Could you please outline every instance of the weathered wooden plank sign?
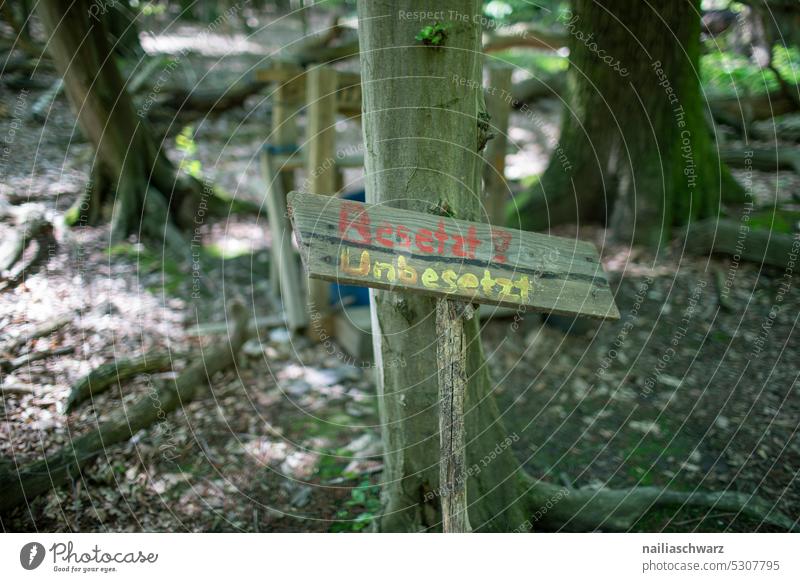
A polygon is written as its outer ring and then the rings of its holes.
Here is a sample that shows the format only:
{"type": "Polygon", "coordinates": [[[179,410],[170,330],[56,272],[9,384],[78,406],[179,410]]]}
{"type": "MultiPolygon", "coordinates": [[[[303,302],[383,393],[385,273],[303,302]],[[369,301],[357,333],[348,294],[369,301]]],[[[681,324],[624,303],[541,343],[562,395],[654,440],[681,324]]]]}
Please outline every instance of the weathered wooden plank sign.
{"type": "Polygon", "coordinates": [[[301,192],[291,192],[288,197],[289,212],[299,243],[304,264],[310,277],[350,284],[407,292],[415,292],[469,302],[545,311],[558,314],[579,314],[597,318],[618,319],[619,315],[596,249],[588,242],[508,229],[436,215],[345,200],[301,192]]]}

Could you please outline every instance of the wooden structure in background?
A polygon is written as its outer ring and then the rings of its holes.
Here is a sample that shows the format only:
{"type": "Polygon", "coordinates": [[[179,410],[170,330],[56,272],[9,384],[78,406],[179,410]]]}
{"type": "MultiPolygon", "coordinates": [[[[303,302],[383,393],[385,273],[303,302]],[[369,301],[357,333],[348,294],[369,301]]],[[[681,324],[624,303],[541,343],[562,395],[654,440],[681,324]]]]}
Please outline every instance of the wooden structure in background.
{"type": "MultiPolygon", "coordinates": [[[[331,335],[348,326],[347,322],[332,322],[329,310],[330,284],[319,281],[304,281],[299,268],[299,259],[293,249],[290,228],[286,214],[286,193],[295,187],[294,170],[305,169],[304,188],[313,192],[333,193],[337,191],[338,173],[342,168],[363,166],[363,155],[344,155],[336,150],[336,120],[338,113],[350,118],[359,118],[361,110],[360,74],[335,71],[332,67],[322,66],[305,69],[295,64],[279,62],[255,72],[256,81],[275,82],[272,117],[271,140],[261,150],[261,172],[267,185],[266,198],[270,227],[273,237],[271,272],[273,293],[281,296],[289,329],[294,332],[305,329],[318,338],[321,331],[331,335]],[[298,120],[302,114],[306,117],[305,136],[301,135],[298,120]],[[312,327],[310,315],[314,315],[312,327]]],[[[341,318],[346,314],[336,314],[336,319],[341,318]]]]}

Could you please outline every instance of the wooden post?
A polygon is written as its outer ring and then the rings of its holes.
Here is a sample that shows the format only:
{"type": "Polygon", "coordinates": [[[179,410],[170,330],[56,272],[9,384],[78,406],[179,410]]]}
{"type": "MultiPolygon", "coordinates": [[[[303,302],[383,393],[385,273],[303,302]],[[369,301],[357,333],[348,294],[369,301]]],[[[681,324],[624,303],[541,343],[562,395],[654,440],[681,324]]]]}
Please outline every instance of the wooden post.
{"type": "MultiPolygon", "coordinates": [[[[302,103],[305,90],[305,83],[302,72],[291,69],[283,76],[296,75],[296,77],[280,83],[275,90],[272,103],[272,125],[269,144],[280,148],[290,148],[298,144],[298,130],[297,115],[302,103]]],[[[280,292],[280,284],[279,253],[273,252],[270,267],[272,292],[277,296],[280,292]]],[[[294,187],[293,170],[276,169],[281,173],[277,179],[282,182],[281,186],[284,193],[291,191],[294,187]]],[[[273,241],[274,246],[277,241],[273,241]]]]}
{"type": "MultiPolygon", "coordinates": [[[[335,128],[337,108],[337,73],[335,69],[323,66],[318,66],[308,70],[306,75],[307,101],[307,137],[305,147],[308,153],[307,160],[307,185],[310,192],[320,194],[331,194],[335,192],[336,176],[335,128]]],[[[332,326],[329,313],[330,287],[328,283],[317,280],[308,280],[308,295],[309,311],[318,315],[315,319],[318,323],[308,328],[313,338],[318,338],[322,331],[328,334],[332,333],[332,326]]]]}
{"type": "Polygon", "coordinates": [[[508,143],[508,125],[511,106],[512,70],[509,66],[490,66],[489,71],[489,83],[485,93],[486,108],[490,116],[491,129],[494,136],[487,144],[484,155],[485,159],[484,172],[485,209],[488,220],[491,224],[502,225],[505,221],[505,204],[508,199],[508,187],[505,180],[505,159],[508,143]]]}
{"type": "Polygon", "coordinates": [[[305,328],[308,324],[308,313],[303,299],[304,293],[297,257],[293,250],[291,231],[289,226],[285,192],[281,175],[276,174],[272,160],[272,156],[266,148],[261,154],[262,173],[267,183],[266,199],[268,216],[272,237],[272,261],[277,266],[280,296],[286,315],[288,328],[293,332],[305,328]]]}
{"type": "Polygon", "coordinates": [[[467,387],[467,343],[464,331],[464,320],[474,316],[471,304],[458,302],[447,299],[438,299],[436,305],[437,348],[439,397],[440,463],[440,482],[443,531],[465,533],[471,531],[468,514],[466,467],[466,441],[464,419],[464,405],[467,387]]]}

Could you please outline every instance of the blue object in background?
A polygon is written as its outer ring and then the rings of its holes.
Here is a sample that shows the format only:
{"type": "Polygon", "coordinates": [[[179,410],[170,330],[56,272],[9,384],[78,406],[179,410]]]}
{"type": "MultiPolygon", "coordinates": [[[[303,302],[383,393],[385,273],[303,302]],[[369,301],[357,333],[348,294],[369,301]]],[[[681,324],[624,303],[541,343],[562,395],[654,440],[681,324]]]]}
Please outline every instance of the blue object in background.
{"type": "MultiPolygon", "coordinates": [[[[330,305],[336,305],[342,302],[349,306],[365,306],[369,304],[369,288],[349,285],[340,285],[332,282],[330,289],[330,305]]],[[[342,198],[349,200],[361,202],[365,202],[365,189],[342,195],[342,198]]]]}
{"type": "Polygon", "coordinates": [[[361,190],[355,191],[347,194],[343,194],[342,197],[343,199],[361,202],[365,202],[365,190],[361,190]]]}

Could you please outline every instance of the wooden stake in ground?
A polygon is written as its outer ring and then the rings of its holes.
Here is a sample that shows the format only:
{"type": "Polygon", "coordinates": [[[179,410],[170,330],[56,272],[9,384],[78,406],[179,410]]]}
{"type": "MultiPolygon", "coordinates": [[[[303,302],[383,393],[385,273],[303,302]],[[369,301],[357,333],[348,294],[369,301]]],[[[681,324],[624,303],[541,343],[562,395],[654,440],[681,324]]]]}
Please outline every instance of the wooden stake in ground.
{"type": "MultiPolygon", "coordinates": [[[[307,164],[307,185],[311,192],[328,195],[335,192],[336,168],[334,164],[335,157],[336,115],[337,71],[331,67],[317,66],[310,69],[306,75],[307,81],[308,120],[306,140],[306,147],[308,151],[307,164]]],[[[309,327],[309,332],[312,338],[319,340],[322,335],[332,333],[329,305],[330,297],[330,285],[320,280],[308,280],[308,303],[307,308],[314,318],[315,324],[309,327]]]]}

